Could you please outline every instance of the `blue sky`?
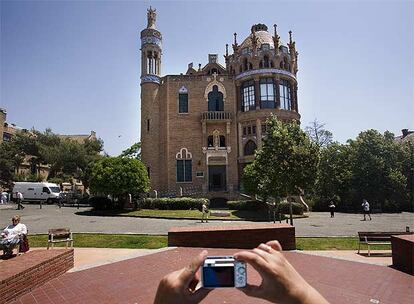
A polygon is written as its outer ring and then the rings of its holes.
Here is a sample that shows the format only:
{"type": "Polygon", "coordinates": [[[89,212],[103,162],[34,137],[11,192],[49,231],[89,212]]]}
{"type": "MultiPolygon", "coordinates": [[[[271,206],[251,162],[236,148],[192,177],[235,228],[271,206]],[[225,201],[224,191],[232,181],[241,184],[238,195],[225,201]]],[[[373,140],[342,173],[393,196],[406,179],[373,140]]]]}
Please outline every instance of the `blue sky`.
{"type": "Polygon", "coordinates": [[[292,30],[299,54],[298,99],[302,125],[306,126],[316,118],[334,133],[334,139],[343,142],[364,130],[373,128],[382,132],[386,130],[399,134],[403,128],[414,129],[414,1],[158,1],[5,1],[1,0],[0,106],[8,111],[8,121],[22,127],[43,130],[49,126],[55,133],[70,134],[86,134],[93,130],[105,141],[104,150],[115,156],[139,139],[140,129],[140,49],[139,33],[146,25],[146,9],[151,5],[157,9],[157,28],[163,33],[163,48],[162,69],[163,75],[185,73],[189,62],[206,64],[208,53],[218,53],[222,65],[226,42],[232,44],[234,31],[238,33],[239,44],[250,32],[250,27],[256,23],[266,23],[270,30],[275,22],[283,42],[288,41],[288,31],[292,30]]]}

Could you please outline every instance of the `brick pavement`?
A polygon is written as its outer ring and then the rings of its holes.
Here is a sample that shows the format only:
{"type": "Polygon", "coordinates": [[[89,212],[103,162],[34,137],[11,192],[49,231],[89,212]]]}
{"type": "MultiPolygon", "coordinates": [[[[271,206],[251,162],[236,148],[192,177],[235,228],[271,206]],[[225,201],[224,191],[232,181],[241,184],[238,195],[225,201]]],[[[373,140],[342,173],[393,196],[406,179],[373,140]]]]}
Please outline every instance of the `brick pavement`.
{"type": "MultiPolygon", "coordinates": [[[[14,215],[19,213],[22,217],[22,222],[27,225],[31,233],[47,233],[48,229],[54,227],[69,226],[73,232],[115,233],[158,234],[166,234],[171,227],[185,226],[184,227],[212,226],[233,224],[237,225],[242,224],[250,224],[253,222],[217,221],[209,221],[209,223],[202,223],[197,220],[179,220],[99,216],[76,215],[76,212],[89,210],[89,208],[82,208],[78,210],[72,207],[65,207],[60,209],[56,206],[52,205],[45,206],[40,210],[38,205],[25,205],[28,207],[21,211],[10,209],[0,206],[0,227],[5,226],[10,223],[10,218],[14,215]]],[[[317,212],[311,212],[308,218],[294,220],[296,236],[356,236],[358,231],[405,231],[405,227],[410,226],[414,231],[414,213],[386,214],[374,214],[371,221],[361,221],[363,215],[359,214],[350,214],[336,213],[334,219],[330,218],[329,213],[317,212]]]]}
{"type": "MultiPolygon", "coordinates": [[[[59,278],[55,279],[17,300],[14,304],[35,303],[136,303],[142,304],[152,303],[159,280],[166,274],[187,265],[191,258],[199,252],[201,248],[176,248],[170,250],[77,272],[67,273],[59,278]]],[[[382,304],[389,304],[393,303],[406,304],[411,303],[414,296],[414,277],[388,267],[359,263],[317,256],[307,255],[296,252],[284,252],[287,258],[309,283],[319,290],[331,303],[340,304],[350,303],[355,304],[370,303],[371,299],[377,300],[382,304]]],[[[249,298],[236,289],[216,289],[202,303],[268,303],[265,301],[249,298]]],[[[248,271],[248,279],[249,283],[257,284],[260,280],[259,275],[249,266],[248,271]]],[[[209,254],[214,255],[236,253],[237,249],[209,249],[209,254]]]]}

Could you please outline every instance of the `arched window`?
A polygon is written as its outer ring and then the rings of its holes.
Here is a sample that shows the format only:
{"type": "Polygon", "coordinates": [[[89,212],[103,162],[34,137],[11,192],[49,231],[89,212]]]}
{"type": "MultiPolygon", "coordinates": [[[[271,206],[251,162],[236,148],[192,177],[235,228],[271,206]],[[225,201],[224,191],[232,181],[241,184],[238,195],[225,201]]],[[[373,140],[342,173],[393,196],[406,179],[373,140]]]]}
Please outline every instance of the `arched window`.
{"type": "Polygon", "coordinates": [[[186,148],[182,148],[176,155],[177,182],[191,182],[192,180],[192,155],[186,148]]]}
{"type": "Polygon", "coordinates": [[[241,90],[242,90],[241,94],[242,100],[241,111],[246,112],[251,110],[255,110],[255,92],[254,81],[247,81],[243,83],[241,90]]]}
{"type": "Polygon", "coordinates": [[[272,78],[263,78],[261,79],[260,80],[260,94],[261,108],[275,108],[275,87],[272,78]]]}
{"type": "Polygon", "coordinates": [[[219,92],[218,87],[217,85],[214,85],[211,92],[209,93],[208,94],[208,111],[224,111],[224,104],[223,97],[223,93],[219,92]]]}
{"type": "Polygon", "coordinates": [[[263,60],[263,64],[264,68],[268,68],[270,67],[269,62],[269,57],[266,55],[265,55],[263,60]]]}
{"type": "Polygon", "coordinates": [[[253,68],[252,63],[249,62],[249,70],[252,70],[253,68]]]}
{"type": "Polygon", "coordinates": [[[257,147],[254,141],[250,140],[245,144],[244,149],[244,155],[248,156],[249,155],[254,155],[255,151],[257,148],[257,147]]]}
{"type": "Polygon", "coordinates": [[[260,61],[259,64],[259,68],[263,68],[263,61],[260,61]]]}
{"type": "Polygon", "coordinates": [[[239,73],[242,73],[243,72],[242,67],[242,65],[240,65],[239,69],[239,73]]]}
{"type": "Polygon", "coordinates": [[[248,70],[248,63],[247,58],[244,58],[243,64],[244,66],[244,71],[248,70]]]}
{"type": "Polygon", "coordinates": [[[274,68],[274,62],[272,61],[270,61],[271,68],[274,68]]]}
{"type": "Polygon", "coordinates": [[[280,102],[280,108],[283,109],[287,110],[291,110],[291,92],[292,94],[291,86],[289,81],[283,79],[279,82],[280,102]]]}

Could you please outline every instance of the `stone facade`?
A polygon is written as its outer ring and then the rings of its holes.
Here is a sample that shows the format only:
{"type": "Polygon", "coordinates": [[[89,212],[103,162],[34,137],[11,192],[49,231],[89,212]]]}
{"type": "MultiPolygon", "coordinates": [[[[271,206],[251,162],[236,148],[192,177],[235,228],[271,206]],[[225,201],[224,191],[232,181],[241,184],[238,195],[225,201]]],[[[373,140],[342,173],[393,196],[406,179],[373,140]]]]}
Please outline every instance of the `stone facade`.
{"type": "Polygon", "coordinates": [[[190,62],[186,74],[161,76],[162,36],[155,26],[156,11],[150,8],[148,12],[148,25],[141,33],[141,129],[142,159],[148,170],[152,188],[158,195],[202,195],[211,198],[219,197],[226,198],[237,196],[244,166],[254,160],[254,150],[261,147],[266,125],[266,119],[273,115],[284,121],[300,121],[300,116],[298,112],[296,75],[298,54],[290,32],[287,46],[282,44],[274,25],[274,35],[270,34],[263,23],[252,26],[250,35],[239,45],[234,34],[233,53],[230,55],[226,44],[225,67],[218,63],[217,54],[209,54],[208,63],[203,67],[199,65],[196,70],[190,62]]]}

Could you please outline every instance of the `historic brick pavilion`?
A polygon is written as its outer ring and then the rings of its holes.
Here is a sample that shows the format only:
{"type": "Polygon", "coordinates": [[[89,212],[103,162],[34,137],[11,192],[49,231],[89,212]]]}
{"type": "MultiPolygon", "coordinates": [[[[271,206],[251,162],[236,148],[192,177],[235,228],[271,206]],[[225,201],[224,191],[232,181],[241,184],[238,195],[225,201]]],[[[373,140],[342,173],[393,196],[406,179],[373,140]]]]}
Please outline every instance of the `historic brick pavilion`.
{"type": "Polygon", "coordinates": [[[289,31],[289,42],[285,46],[281,41],[275,24],[272,35],[265,24],[252,25],[250,34],[240,45],[237,41],[237,34],[234,34],[233,52],[231,55],[226,44],[225,66],[220,65],[217,54],[209,54],[207,65],[195,67],[190,63],[185,74],[162,76],[162,34],[156,27],[156,11],[150,8],[147,13],[148,23],[146,28],[141,31],[141,129],[142,159],[147,168],[150,177],[152,190],[156,190],[159,195],[200,195],[211,198],[229,198],[237,196],[244,166],[253,161],[255,148],[261,148],[266,119],[273,113],[282,121],[300,120],[297,98],[297,62],[298,54],[289,31]]]}

